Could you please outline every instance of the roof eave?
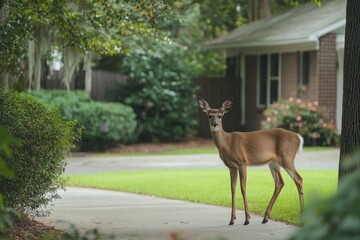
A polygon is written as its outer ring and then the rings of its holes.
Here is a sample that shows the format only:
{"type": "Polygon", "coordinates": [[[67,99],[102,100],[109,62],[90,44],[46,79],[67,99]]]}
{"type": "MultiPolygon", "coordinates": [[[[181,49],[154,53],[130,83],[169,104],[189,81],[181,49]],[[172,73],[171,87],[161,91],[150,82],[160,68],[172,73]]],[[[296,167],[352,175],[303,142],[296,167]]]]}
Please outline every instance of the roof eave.
{"type": "Polygon", "coordinates": [[[233,53],[238,54],[240,53],[245,54],[252,54],[274,52],[285,52],[300,51],[304,51],[317,50],[319,47],[319,40],[316,38],[310,38],[306,39],[301,39],[281,41],[265,42],[240,43],[232,43],[212,45],[206,47],[206,50],[225,50],[229,53],[233,53]]]}

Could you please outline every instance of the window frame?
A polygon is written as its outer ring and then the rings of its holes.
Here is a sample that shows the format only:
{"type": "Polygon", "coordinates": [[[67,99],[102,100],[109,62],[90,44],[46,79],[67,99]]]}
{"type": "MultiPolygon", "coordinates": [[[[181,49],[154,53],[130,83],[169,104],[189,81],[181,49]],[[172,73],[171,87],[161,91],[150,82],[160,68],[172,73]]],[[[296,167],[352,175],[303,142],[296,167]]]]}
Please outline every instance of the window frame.
{"type": "Polygon", "coordinates": [[[272,53],[270,53],[262,54],[258,55],[257,74],[257,104],[258,108],[263,108],[268,106],[272,104],[271,99],[272,99],[271,92],[271,88],[273,83],[276,82],[277,84],[277,100],[272,101],[274,102],[281,98],[281,54],[276,52],[272,53]],[[266,90],[265,103],[264,102],[264,96],[262,96],[262,92],[263,92],[261,84],[264,82],[261,78],[262,78],[262,68],[261,64],[264,59],[262,59],[265,55],[266,57],[266,74],[265,78],[266,86],[265,85],[266,90]],[[272,72],[272,56],[273,56],[276,55],[277,57],[277,75],[273,75],[272,72]]]}

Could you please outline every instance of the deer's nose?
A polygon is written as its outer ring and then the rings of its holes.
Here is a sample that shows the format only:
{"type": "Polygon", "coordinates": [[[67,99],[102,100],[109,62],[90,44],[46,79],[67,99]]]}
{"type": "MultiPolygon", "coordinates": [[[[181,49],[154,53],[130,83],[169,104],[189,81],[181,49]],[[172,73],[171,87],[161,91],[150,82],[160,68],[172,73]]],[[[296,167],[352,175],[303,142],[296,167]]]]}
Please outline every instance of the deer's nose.
{"type": "Polygon", "coordinates": [[[211,124],[211,126],[216,127],[218,126],[218,123],[215,122],[211,124]]]}

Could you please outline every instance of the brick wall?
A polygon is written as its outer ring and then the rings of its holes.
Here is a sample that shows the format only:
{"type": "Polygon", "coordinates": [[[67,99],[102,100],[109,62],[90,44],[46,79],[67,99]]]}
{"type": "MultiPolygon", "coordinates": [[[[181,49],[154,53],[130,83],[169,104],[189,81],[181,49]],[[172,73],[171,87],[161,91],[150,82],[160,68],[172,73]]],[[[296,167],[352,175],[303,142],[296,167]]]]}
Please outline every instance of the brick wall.
{"type": "Polygon", "coordinates": [[[330,119],[336,119],[336,107],[337,85],[337,61],[336,38],[336,34],[332,33],[329,33],[320,38],[320,43],[319,50],[317,55],[318,77],[318,99],[320,106],[325,106],[327,115],[330,119]]]}

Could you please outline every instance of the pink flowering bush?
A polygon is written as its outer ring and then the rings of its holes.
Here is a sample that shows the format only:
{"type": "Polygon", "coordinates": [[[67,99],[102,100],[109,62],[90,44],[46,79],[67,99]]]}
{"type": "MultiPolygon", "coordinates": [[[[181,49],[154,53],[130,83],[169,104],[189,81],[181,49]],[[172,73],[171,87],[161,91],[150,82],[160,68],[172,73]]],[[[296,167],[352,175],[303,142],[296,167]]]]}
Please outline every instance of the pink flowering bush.
{"type": "Polygon", "coordinates": [[[265,119],[262,123],[262,129],[279,128],[283,128],[298,133],[303,136],[306,145],[320,145],[325,146],[338,144],[339,140],[339,136],[336,131],[336,126],[334,120],[328,120],[324,114],[324,110],[320,107],[318,102],[305,101],[299,98],[290,97],[290,98],[281,100],[273,104],[264,111],[265,119]]]}

